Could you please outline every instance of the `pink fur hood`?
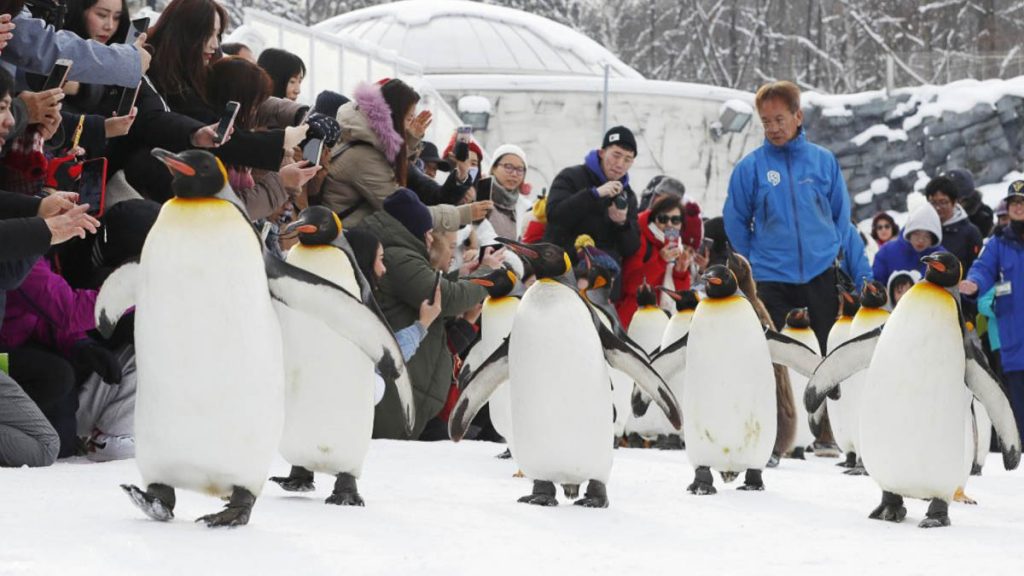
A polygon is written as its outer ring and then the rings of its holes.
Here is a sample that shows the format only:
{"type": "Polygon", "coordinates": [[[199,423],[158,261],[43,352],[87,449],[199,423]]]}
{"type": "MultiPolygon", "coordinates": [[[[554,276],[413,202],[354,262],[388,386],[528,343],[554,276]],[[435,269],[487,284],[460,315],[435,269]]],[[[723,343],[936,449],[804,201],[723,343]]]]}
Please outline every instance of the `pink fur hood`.
{"type": "MultiPolygon", "coordinates": [[[[380,86],[374,84],[362,83],[354,90],[354,99],[356,106],[356,111],[365,118],[366,126],[375,138],[377,146],[389,161],[393,163],[404,142],[402,135],[395,131],[393,126],[390,109],[382,94],[380,86]]],[[[352,130],[352,138],[357,139],[367,139],[367,135],[360,135],[359,126],[354,126],[351,122],[353,118],[342,119],[342,110],[339,110],[339,120],[344,127],[352,130]]],[[[342,109],[348,108],[347,104],[342,109]]]]}

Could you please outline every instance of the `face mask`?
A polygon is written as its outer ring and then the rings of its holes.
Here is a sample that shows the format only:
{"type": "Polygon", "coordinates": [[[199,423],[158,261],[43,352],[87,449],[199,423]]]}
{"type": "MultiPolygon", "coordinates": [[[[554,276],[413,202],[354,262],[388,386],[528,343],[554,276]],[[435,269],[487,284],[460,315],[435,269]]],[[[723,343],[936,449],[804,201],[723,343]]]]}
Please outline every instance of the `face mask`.
{"type": "Polygon", "coordinates": [[[469,180],[472,181],[476,181],[476,178],[479,171],[479,167],[472,167],[468,170],[469,180]]]}

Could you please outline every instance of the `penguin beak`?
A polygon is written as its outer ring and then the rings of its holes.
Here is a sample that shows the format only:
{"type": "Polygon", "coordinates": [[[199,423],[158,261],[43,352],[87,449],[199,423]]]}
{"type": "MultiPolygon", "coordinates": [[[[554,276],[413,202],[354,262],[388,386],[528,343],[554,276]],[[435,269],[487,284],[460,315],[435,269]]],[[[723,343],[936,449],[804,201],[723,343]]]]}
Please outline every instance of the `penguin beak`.
{"type": "Polygon", "coordinates": [[[663,287],[660,287],[661,292],[668,295],[671,298],[676,301],[679,301],[681,298],[681,294],[674,290],[663,287]]]}
{"type": "Polygon", "coordinates": [[[494,282],[485,278],[471,278],[470,282],[486,288],[492,287],[496,284],[494,282]]]}
{"type": "Polygon", "coordinates": [[[153,156],[165,164],[174,175],[180,174],[184,176],[196,176],[196,170],[177,155],[162,148],[155,148],[150,152],[153,156]]]}
{"type": "Polygon", "coordinates": [[[309,234],[314,233],[318,230],[317,226],[308,223],[303,219],[298,219],[287,226],[283,232],[283,234],[296,234],[305,233],[309,234]]]}
{"type": "Polygon", "coordinates": [[[532,260],[536,260],[540,258],[540,253],[526,245],[513,240],[501,237],[495,239],[505,245],[516,254],[532,260]]]}

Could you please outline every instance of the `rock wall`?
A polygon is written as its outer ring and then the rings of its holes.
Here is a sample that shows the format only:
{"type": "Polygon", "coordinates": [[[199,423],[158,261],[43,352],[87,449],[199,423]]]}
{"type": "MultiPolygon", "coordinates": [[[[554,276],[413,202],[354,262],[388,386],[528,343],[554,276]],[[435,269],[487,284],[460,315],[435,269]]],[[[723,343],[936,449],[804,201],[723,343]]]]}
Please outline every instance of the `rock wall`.
{"type": "Polygon", "coordinates": [[[941,88],[927,91],[898,91],[890,95],[878,93],[856,97],[810,97],[804,102],[805,128],[811,140],[833,151],[842,167],[848,188],[854,200],[852,206],[855,219],[862,220],[881,210],[906,211],[906,194],[922,189],[931,177],[954,168],[965,168],[975,176],[976,186],[1000,182],[1007,173],[1020,169],[1024,156],[1021,151],[1022,129],[1024,125],[1024,96],[1008,94],[973,104],[969,97],[951,105],[948,93],[943,102],[941,88]]]}

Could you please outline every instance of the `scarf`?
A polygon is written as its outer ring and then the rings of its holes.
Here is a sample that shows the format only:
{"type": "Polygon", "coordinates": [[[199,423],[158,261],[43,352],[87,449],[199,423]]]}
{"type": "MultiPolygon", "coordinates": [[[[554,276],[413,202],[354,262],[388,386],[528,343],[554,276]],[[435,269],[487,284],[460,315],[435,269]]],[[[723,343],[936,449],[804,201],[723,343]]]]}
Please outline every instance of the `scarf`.
{"type": "Polygon", "coordinates": [[[498,183],[497,179],[492,177],[491,182],[491,194],[490,198],[496,206],[507,211],[514,212],[519,195],[517,191],[510,191],[503,187],[498,183]]]}

